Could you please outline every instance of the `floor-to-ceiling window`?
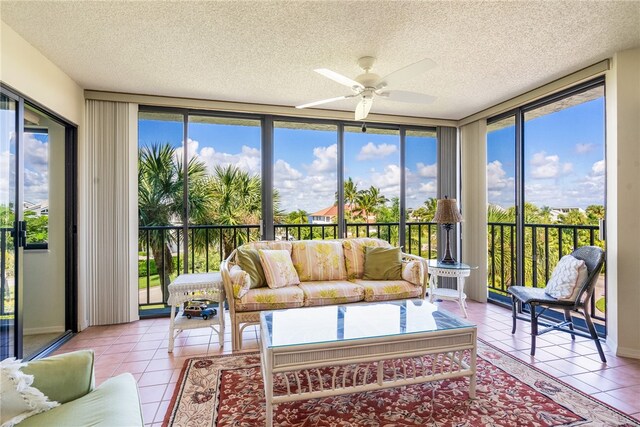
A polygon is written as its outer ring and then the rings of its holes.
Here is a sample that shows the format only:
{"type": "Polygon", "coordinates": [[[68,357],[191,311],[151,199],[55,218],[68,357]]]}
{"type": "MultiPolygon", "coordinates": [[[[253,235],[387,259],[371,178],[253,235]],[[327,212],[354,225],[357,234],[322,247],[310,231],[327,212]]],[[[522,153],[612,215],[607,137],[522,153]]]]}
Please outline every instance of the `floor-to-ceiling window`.
{"type": "MultiPolygon", "coordinates": [[[[509,114],[489,121],[487,138],[488,150],[487,162],[489,241],[489,287],[501,293],[514,283],[543,288],[560,258],[580,246],[593,245],[604,247],[604,242],[599,237],[599,226],[605,215],[605,107],[604,84],[602,80],[595,80],[549,98],[524,106],[509,114]],[[521,234],[521,242],[516,241],[514,234],[521,234]]],[[[594,306],[596,319],[604,320],[606,302],[605,275],[603,271],[597,285],[594,306]]]]}
{"type": "Polygon", "coordinates": [[[338,184],[338,157],[337,140],[337,125],[286,121],[275,121],[274,125],[273,158],[273,179],[274,217],[276,224],[275,239],[286,239],[335,238],[339,237],[337,228],[338,216],[337,196],[338,184]],[[317,227],[313,224],[326,226],[317,227]]]}
{"type": "Polygon", "coordinates": [[[405,136],[405,206],[406,229],[405,250],[410,253],[420,254],[426,258],[437,258],[436,240],[437,226],[431,222],[435,214],[437,199],[437,140],[435,131],[427,130],[416,130],[408,129],[405,136]]]}
{"type": "Polygon", "coordinates": [[[487,208],[489,261],[488,270],[489,274],[488,281],[489,289],[504,294],[507,288],[513,284],[516,279],[516,230],[515,225],[516,207],[516,119],[514,114],[489,122],[487,129],[487,208]]]}
{"type": "Polygon", "coordinates": [[[286,239],[330,239],[357,235],[383,238],[396,245],[404,244],[404,231],[410,235],[410,252],[435,255],[435,226],[427,224],[431,221],[428,210],[435,200],[436,168],[436,129],[392,125],[371,125],[364,133],[360,125],[332,120],[315,120],[263,115],[233,114],[183,109],[141,107],[139,114],[139,301],[142,309],[164,308],[168,295],[167,285],[180,273],[215,271],[234,248],[246,241],[263,238],[286,239]]]}
{"type": "Polygon", "coordinates": [[[401,170],[400,163],[400,135],[398,129],[377,128],[369,125],[364,133],[361,127],[346,126],[344,136],[345,151],[344,155],[345,199],[345,217],[347,221],[347,237],[366,236],[379,237],[397,245],[399,240],[401,170]]]}

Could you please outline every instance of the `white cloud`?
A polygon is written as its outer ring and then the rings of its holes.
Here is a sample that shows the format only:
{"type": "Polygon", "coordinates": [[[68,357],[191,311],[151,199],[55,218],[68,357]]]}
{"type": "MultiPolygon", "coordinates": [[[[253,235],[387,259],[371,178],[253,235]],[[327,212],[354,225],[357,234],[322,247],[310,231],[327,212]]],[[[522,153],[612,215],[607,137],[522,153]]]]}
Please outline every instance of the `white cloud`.
{"type": "Polygon", "coordinates": [[[596,162],[592,165],[592,174],[593,176],[597,176],[604,175],[606,167],[605,164],[605,160],[601,160],[596,162]]]}
{"type": "Polygon", "coordinates": [[[531,169],[531,178],[541,179],[556,178],[563,174],[567,174],[573,170],[573,165],[570,163],[561,163],[558,155],[548,155],[544,151],[533,154],[530,161],[531,169]]]}
{"type": "Polygon", "coordinates": [[[393,197],[399,197],[400,193],[400,167],[395,164],[387,164],[382,172],[376,172],[371,174],[371,183],[361,189],[367,188],[371,185],[380,188],[382,194],[389,199],[393,197]]]}
{"type": "Polygon", "coordinates": [[[282,159],[278,159],[274,165],[274,179],[295,181],[301,179],[303,175],[301,172],[294,168],[288,163],[282,159]]]}
{"type": "Polygon", "coordinates": [[[369,142],[361,148],[359,153],[356,158],[360,161],[364,160],[368,160],[375,159],[387,156],[393,153],[397,152],[397,145],[383,143],[383,144],[376,145],[371,142],[369,142]]]}
{"type": "Polygon", "coordinates": [[[335,171],[337,167],[337,144],[335,144],[325,147],[315,147],[313,150],[314,159],[311,164],[308,168],[310,174],[329,171],[335,171]]]}
{"type": "Polygon", "coordinates": [[[217,151],[212,147],[203,147],[198,154],[201,159],[205,162],[210,173],[217,164],[223,167],[233,165],[251,174],[255,174],[259,175],[261,172],[261,163],[260,150],[255,148],[250,147],[243,145],[240,152],[235,154],[221,152],[217,151]]]}
{"type": "Polygon", "coordinates": [[[591,151],[595,148],[595,144],[591,143],[580,143],[576,144],[575,149],[576,153],[581,154],[583,154],[591,151]]]}
{"type": "Polygon", "coordinates": [[[420,162],[415,166],[417,166],[418,174],[422,177],[432,178],[436,178],[437,174],[437,165],[435,162],[434,164],[426,165],[424,163],[420,162]]]}
{"type": "Polygon", "coordinates": [[[496,204],[505,207],[511,206],[514,204],[515,184],[515,178],[508,176],[501,162],[497,160],[495,160],[487,164],[487,176],[488,198],[488,203],[496,204]]]}

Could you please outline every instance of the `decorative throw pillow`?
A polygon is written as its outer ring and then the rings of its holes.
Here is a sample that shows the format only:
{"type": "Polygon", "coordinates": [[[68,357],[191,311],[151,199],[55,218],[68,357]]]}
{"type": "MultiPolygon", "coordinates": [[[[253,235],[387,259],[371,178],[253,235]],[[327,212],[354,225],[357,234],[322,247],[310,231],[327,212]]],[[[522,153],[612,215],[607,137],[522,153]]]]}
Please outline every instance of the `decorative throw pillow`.
{"type": "Polygon", "coordinates": [[[251,282],[249,274],[245,271],[241,269],[238,265],[234,265],[229,271],[229,274],[231,279],[234,297],[234,298],[239,299],[243,297],[251,288],[251,282]]]}
{"type": "Polygon", "coordinates": [[[422,262],[415,260],[411,260],[413,261],[403,262],[402,275],[402,279],[411,283],[417,286],[421,286],[422,284],[424,273],[424,268],[422,262]]]}
{"type": "Polygon", "coordinates": [[[248,273],[250,277],[250,288],[255,288],[267,286],[266,280],[258,252],[258,250],[243,246],[238,249],[238,264],[240,268],[248,273]]]}
{"type": "Polygon", "coordinates": [[[400,248],[366,247],[364,255],[364,269],[363,280],[402,280],[402,261],[400,248]]]}
{"type": "Polygon", "coordinates": [[[380,247],[391,248],[392,246],[386,241],[374,238],[350,238],[342,241],[343,246],[348,280],[361,279],[363,278],[364,270],[364,252],[366,247],[380,247]]]}
{"type": "Polygon", "coordinates": [[[293,265],[289,251],[285,250],[265,250],[258,250],[261,262],[268,286],[273,289],[292,285],[296,285],[300,283],[298,275],[293,265]]]}
{"type": "Polygon", "coordinates": [[[345,268],[344,255],[342,243],[338,241],[294,241],[292,244],[292,261],[301,281],[321,281],[346,280],[347,276],[345,268]]]}
{"type": "Polygon", "coordinates": [[[33,376],[24,373],[19,369],[27,364],[10,357],[0,362],[0,408],[0,424],[3,427],[12,427],[18,423],[31,416],[59,406],[59,402],[51,401],[41,392],[37,389],[31,386],[33,382],[33,376]]]}
{"type": "Polygon", "coordinates": [[[554,269],[551,277],[545,289],[545,293],[555,298],[560,299],[569,300],[576,297],[580,287],[587,276],[587,268],[584,261],[576,258],[571,255],[567,255],[562,257],[554,269]]]}

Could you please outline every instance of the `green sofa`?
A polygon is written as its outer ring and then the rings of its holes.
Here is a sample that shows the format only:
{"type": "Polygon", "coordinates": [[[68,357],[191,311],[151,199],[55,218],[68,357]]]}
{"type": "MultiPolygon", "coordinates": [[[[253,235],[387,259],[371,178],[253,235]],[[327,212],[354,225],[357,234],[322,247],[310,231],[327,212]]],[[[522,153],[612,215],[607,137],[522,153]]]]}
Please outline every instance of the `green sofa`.
{"type": "Polygon", "coordinates": [[[94,389],[94,355],[92,351],[84,350],[29,362],[22,370],[25,374],[34,375],[34,380],[32,385],[51,399],[58,402],[62,405],[30,417],[18,424],[20,427],[41,426],[103,426],[107,427],[128,426],[144,426],[136,381],[131,374],[126,373],[107,380],[98,387],[94,389]]]}

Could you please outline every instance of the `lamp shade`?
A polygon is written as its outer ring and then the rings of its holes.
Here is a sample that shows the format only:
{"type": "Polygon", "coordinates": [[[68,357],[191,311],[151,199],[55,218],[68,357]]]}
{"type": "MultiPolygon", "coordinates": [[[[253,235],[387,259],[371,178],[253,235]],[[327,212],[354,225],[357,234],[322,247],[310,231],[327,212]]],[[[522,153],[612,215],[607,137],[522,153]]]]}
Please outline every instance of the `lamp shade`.
{"type": "Polygon", "coordinates": [[[433,221],[440,224],[450,224],[462,222],[463,218],[458,209],[456,199],[450,199],[447,198],[443,199],[437,199],[437,205],[435,215],[433,221]]]}

